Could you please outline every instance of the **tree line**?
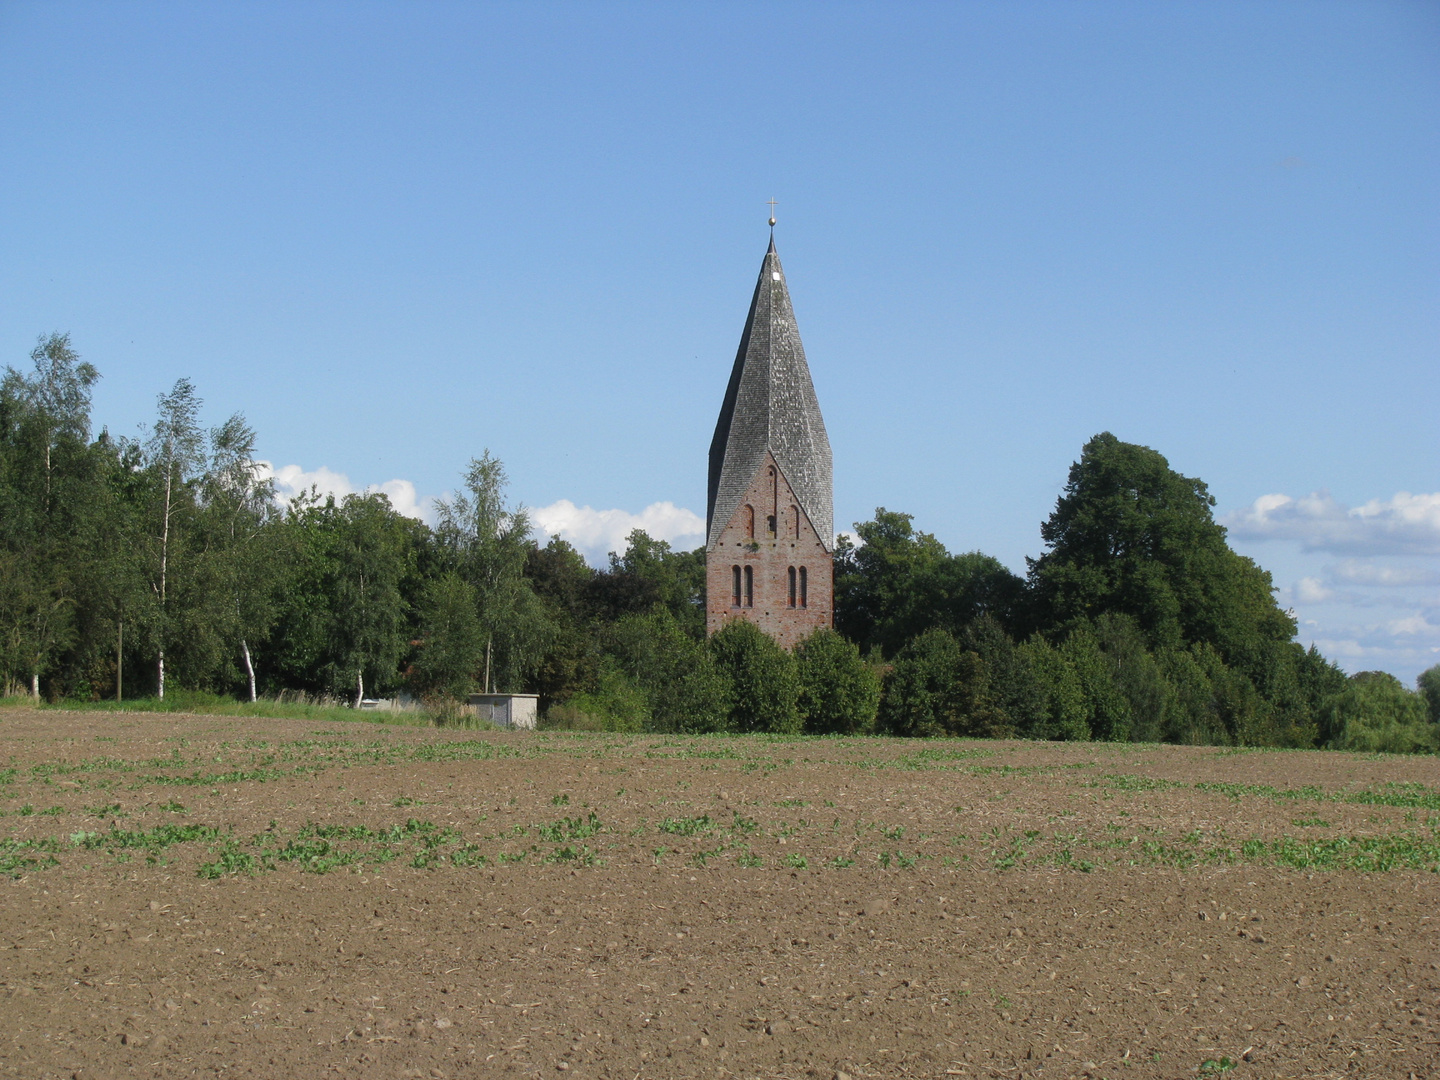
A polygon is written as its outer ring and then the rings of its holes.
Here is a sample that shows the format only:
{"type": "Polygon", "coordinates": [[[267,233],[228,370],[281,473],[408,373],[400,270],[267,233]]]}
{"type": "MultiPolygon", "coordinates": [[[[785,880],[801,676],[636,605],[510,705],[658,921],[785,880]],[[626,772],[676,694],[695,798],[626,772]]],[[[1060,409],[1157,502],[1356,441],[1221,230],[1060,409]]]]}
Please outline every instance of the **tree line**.
{"type": "Polygon", "coordinates": [[[507,502],[504,465],[486,451],[466,468],[459,494],[437,503],[434,527],[397,513],[383,493],[323,497],[313,490],[281,505],[256,453],[256,434],[240,413],[206,430],[197,388],[184,378],[158,398],[155,419],[142,437],[92,436],[91,391],[100,376],[59,333],[37,344],[29,372],[8,368],[0,382],[0,690],[54,700],[165,696],[168,686],[254,698],[289,690],[353,700],[405,690],[430,701],[453,701],[477,690],[538,692],[551,725],[641,731],[746,731],[1001,736],[1424,751],[1440,747],[1440,666],[1425,672],[1414,692],[1380,671],[1346,677],[1331,661],[1294,643],[1295,620],[1276,603],[1269,574],[1229,548],[1204,482],[1176,474],[1158,452],[1101,433],[1086,445],[1041,533],[1047,549],[1020,576],[981,552],[953,554],[905,514],[882,509],[836,546],[836,623],[787,652],[743,620],[707,639],[704,628],[704,550],[677,551],[639,531],[598,570],[562,539],[537,544],[526,511],[507,502]]]}

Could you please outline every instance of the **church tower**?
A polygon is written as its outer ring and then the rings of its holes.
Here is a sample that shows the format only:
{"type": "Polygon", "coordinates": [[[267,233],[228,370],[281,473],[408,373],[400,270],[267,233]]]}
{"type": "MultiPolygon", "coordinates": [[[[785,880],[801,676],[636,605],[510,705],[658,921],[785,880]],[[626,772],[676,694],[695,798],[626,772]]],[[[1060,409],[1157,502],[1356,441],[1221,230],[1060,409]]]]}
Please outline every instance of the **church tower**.
{"type": "Polygon", "coordinates": [[[710,634],[739,617],[753,622],[788,649],[817,629],[833,625],[833,512],[832,455],[772,234],[762,266],[710,449],[707,512],[706,578],[707,630],[710,634]]]}

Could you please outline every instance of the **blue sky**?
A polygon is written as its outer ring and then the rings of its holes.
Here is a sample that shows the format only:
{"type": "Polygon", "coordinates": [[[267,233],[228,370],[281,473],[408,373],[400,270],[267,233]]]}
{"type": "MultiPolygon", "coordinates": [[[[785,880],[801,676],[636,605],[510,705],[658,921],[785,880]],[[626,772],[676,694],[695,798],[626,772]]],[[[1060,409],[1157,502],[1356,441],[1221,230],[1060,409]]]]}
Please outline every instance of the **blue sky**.
{"type": "Polygon", "coordinates": [[[23,366],[38,334],[63,329],[105,376],[95,395],[96,422],[128,434],[152,417],[156,395],[187,375],[206,397],[210,423],[243,410],[282,479],[345,490],[380,485],[414,513],[454,487],[468,458],[487,448],[507,462],[514,495],[599,560],[636,521],[684,546],[699,544],[708,444],[766,239],[767,198],[779,199],[777,240],[835,452],[837,523],[868,518],[879,505],[909,512],[953,550],[983,549],[1020,571],[1084,441],[1102,429],[1162,451],[1178,471],[1207,480],[1236,547],[1268,568],[1309,641],[1350,670],[1381,667],[1408,680],[1440,657],[1440,8],[1428,3],[518,4],[0,4],[0,364],[23,366]]]}

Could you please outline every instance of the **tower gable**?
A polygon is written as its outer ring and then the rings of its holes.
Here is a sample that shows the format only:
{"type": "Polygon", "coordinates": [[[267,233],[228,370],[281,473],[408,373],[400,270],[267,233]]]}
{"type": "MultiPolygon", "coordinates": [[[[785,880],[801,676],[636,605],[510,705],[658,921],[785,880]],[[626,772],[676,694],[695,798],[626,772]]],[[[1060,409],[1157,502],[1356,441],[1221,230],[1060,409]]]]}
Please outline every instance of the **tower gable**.
{"type": "Polygon", "coordinates": [[[798,493],[775,456],[767,451],[737,501],[736,508],[707,551],[706,568],[707,631],[713,633],[734,618],[754,622],[786,649],[794,646],[817,628],[833,624],[833,557],[803,508],[798,493]]]}

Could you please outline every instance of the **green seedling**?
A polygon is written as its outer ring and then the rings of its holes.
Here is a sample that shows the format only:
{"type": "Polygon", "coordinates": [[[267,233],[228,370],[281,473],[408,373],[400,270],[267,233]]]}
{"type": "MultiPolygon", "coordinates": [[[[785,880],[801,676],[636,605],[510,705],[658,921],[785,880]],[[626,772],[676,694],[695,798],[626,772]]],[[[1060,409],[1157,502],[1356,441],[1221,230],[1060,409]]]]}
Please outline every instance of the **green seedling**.
{"type": "Polygon", "coordinates": [[[660,831],[670,834],[690,836],[707,833],[714,828],[714,824],[707,814],[698,817],[678,818],[666,818],[658,827],[660,831]]]}
{"type": "Polygon", "coordinates": [[[1217,1075],[1237,1069],[1237,1063],[1227,1056],[1216,1059],[1207,1059],[1200,1064],[1199,1071],[1201,1075],[1210,1076],[1217,1075]]]}
{"type": "Polygon", "coordinates": [[[603,830],[603,824],[594,811],[591,811],[586,818],[574,817],[566,817],[548,825],[538,827],[539,836],[544,840],[555,843],[592,837],[603,830]]]}

